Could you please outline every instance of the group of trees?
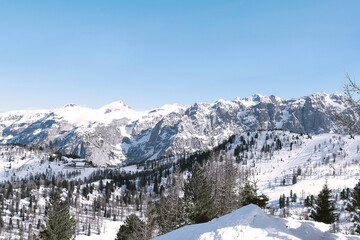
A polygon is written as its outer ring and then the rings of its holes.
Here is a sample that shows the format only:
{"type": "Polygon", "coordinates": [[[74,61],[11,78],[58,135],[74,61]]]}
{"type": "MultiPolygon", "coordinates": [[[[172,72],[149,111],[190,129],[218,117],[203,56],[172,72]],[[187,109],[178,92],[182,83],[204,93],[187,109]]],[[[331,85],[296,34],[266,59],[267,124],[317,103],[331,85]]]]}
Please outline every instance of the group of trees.
{"type": "Polygon", "coordinates": [[[137,239],[133,237],[142,235],[153,236],[151,230],[157,229],[158,234],[163,234],[188,224],[201,223],[209,221],[215,218],[231,212],[240,207],[250,204],[256,204],[265,209],[268,200],[267,196],[263,194],[259,195],[255,181],[249,181],[249,175],[244,174],[237,168],[232,159],[225,154],[211,154],[208,160],[201,163],[195,162],[187,174],[185,180],[180,167],[177,167],[171,176],[167,180],[166,186],[159,199],[148,206],[147,213],[147,222],[139,222],[140,220],[135,220],[136,216],[134,215],[128,217],[125,223],[119,230],[117,240],[130,239],[137,239]],[[140,228],[132,224],[136,224],[145,225],[140,228]]]}
{"type": "MultiPolygon", "coordinates": [[[[328,187],[327,183],[326,183],[316,199],[309,206],[313,209],[310,216],[312,218],[316,221],[323,222],[329,224],[334,223],[338,218],[338,210],[336,207],[336,201],[331,191],[328,187]]],[[[360,180],[356,185],[352,191],[348,188],[343,190],[341,194],[341,199],[346,201],[345,205],[347,210],[351,215],[351,219],[354,223],[354,232],[360,234],[360,221],[359,223],[360,217],[360,180]]]]}
{"type": "MultiPolygon", "coordinates": [[[[339,214],[340,210],[337,206],[337,200],[343,200],[345,208],[351,215],[351,220],[354,224],[353,232],[360,234],[360,179],[352,191],[348,188],[344,189],[340,192],[340,198],[339,198],[333,194],[327,183],[324,184],[322,189],[316,198],[314,195],[308,196],[304,199],[304,206],[310,209],[309,217],[316,221],[321,222],[328,224],[331,224],[339,221],[339,214]]],[[[290,200],[297,202],[294,199],[295,194],[290,193],[291,196],[286,198],[285,195],[281,195],[279,199],[279,208],[281,209],[286,207],[289,208],[290,206],[290,200]]]]}

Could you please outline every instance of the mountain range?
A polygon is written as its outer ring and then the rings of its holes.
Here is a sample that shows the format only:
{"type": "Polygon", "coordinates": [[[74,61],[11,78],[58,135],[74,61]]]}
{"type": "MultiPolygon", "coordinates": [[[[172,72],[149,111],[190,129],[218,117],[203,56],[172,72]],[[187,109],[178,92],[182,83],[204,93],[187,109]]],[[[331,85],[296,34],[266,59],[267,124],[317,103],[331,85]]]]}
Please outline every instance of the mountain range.
{"type": "Polygon", "coordinates": [[[340,113],[350,119],[356,119],[354,113],[348,109],[348,102],[342,94],[334,94],[320,93],[293,99],[282,99],[273,95],[265,96],[258,94],[245,98],[237,98],[231,101],[219,100],[214,103],[195,103],[187,107],[176,105],[167,105],[147,111],[135,111],[121,101],[112,103],[98,109],[92,109],[70,104],[56,110],[25,110],[0,113],[0,143],[17,143],[47,147],[69,154],[75,154],[90,161],[94,164],[100,166],[113,166],[122,163],[137,163],[152,159],[211,149],[235,134],[245,131],[280,129],[301,133],[318,134],[328,132],[337,132],[341,130],[338,126],[335,115],[340,113]]]}

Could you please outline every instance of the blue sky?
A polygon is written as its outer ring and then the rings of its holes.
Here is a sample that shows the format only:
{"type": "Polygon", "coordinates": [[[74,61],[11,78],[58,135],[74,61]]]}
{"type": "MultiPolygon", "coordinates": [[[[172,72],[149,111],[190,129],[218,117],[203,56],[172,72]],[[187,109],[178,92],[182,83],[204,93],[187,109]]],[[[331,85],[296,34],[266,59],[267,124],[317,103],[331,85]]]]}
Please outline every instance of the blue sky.
{"type": "Polygon", "coordinates": [[[65,1],[20,1],[0,1],[0,112],[15,109],[55,108],[71,103],[96,108],[116,100],[122,100],[135,109],[144,110],[170,103],[189,105],[197,101],[211,102],[221,98],[228,100],[260,93],[264,95],[274,94],[284,98],[298,97],[316,92],[341,92],[345,70],[355,77],[360,74],[360,0],[339,1],[227,1],[197,0],[161,1],[105,1],[80,0],[65,1]]]}

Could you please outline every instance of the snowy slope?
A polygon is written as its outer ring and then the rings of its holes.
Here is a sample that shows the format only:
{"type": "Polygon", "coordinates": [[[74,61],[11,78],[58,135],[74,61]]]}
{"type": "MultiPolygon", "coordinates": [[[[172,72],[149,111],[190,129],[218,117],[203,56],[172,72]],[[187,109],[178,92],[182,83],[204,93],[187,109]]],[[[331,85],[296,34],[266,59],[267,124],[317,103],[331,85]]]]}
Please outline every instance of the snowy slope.
{"type": "Polygon", "coordinates": [[[270,239],[287,239],[296,240],[298,239],[309,240],[307,239],[316,240],[355,239],[360,239],[360,237],[339,235],[330,233],[329,230],[329,225],[321,223],[309,221],[303,221],[291,219],[283,219],[268,215],[261,210],[258,206],[252,204],[241,208],[231,213],[206,223],[187,226],[153,239],[156,240],[213,240],[237,240],[244,239],[248,240],[257,239],[261,240],[270,239]]]}
{"type": "Polygon", "coordinates": [[[47,151],[34,148],[25,147],[9,145],[0,145],[0,181],[14,181],[18,179],[28,180],[37,175],[46,175],[50,180],[52,176],[61,177],[59,174],[69,174],[73,179],[77,178],[82,179],[90,175],[94,171],[99,168],[88,166],[84,167],[85,163],[85,159],[74,159],[63,156],[60,162],[57,155],[47,151]],[[77,164],[82,166],[80,167],[72,166],[77,164]],[[50,156],[55,160],[49,161],[50,156]]]}

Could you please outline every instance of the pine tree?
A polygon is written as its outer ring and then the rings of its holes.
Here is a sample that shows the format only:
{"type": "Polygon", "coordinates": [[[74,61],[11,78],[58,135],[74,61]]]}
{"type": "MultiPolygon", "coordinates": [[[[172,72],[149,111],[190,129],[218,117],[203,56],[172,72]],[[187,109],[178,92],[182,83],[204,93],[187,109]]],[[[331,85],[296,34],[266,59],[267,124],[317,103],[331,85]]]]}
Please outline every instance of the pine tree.
{"type": "Polygon", "coordinates": [[[41,220],[39,219],[38,218],[37,229],[40,229],[41,227],[41,220]]]}
{"type": "Polygon", "coordinates": [[[213,199],[211,195],[211,186],[206,176],[204,169],[200,167],[199,163],[194,163],[191,173],[186,182],[184,188],[184,194],[186,207],[186,211],[188,212],[191,222],[196,223],[201,223],[209,221],[214,218],[214,203],[213,199]]]}
{"type": "Polygon", "coordinates": [[[61,201],[61,192],[57,189],[52,192],[50,199],[47,203],[46,207],[45,214],[47,218],[46,222],[46,226],[42,226],[43,229],[40,232],[41,239],[48,240],[46,239],[53,240],[68,240],[72,238],[75,233],[75,228],[76,224],[74,218],[70,216],[69,209],[68,201],[61,201]]]}
{"type": "Polygon", "coordinates": [[[331,191],[328,187],[327,183],[324,184],[323,188],[319,194],[317,199],[315,202],[315,208],[312,212],[310,216],[311,217],[316,221],[323,222],[329,224],[330,224],[334,222],[336,218],[335,210],[335,203],[332,199],[331,201],[332,196],[331,191]]]}
{"type": "MultiPolygon", "coordinates": [[[[360,179],[359,181],[356,185],[353,190],[349,195],[350,195],[349,202],[347,205],[346,210],[350,212],[352,217],[352,220],[355,224],[355,232],[360,233],[360,222],[359,224],[360,216],[360,179]]],[[[344,190],[344,196],[346,195],[344,190]]]]}
{"type": "Polygon", "coordinates": [[[247,180],[244,184],[242,188],[240,190],[240,195],[239,206],[241,207],[250,204],[255,204],[262,208],[265,208],[269,199],[266,195],[262,194],[261,195],[257,195],[257,190],[256,182],[251,182],[247,180]]]}
{"type": "Polygon", "coordinates": [[[157,177],[155,177],[154,180],[154,185],[153,190],[155,194],[158,194],[159,193],[159,189],[157,179],[157,177]]]}
{"type": "Polygon", "coordinates": [[[89,222],[88,227],[88,234],[86,235],[91,236],[91,226],[89,222]]]}
{"type": "Polygon", "coordinates": [[[280,209],[285,207],[285,194],[281,195],[280,194],[279,203],[279,207],[280,209]]]}
{"type": "Polygon", "coordinates": [[[4,227],[4,221],[1,213],[0,216],[0,231],[1,233],[4,227]]]}
{"type": "Polygon", "coordinates": [[[114,240],[133,240],[144,239],[144,235],[145,223],[138,218],[135,214],[130,214],[126,219],[124,224],[122,225],[121,226],[117,234],[117,238],[114,240]]]}
{"type": "Polygon", "coordinates": [[[28,229],[28,240],[33,240],[33,237],[32,224],[29,224],[28,229]]]}

